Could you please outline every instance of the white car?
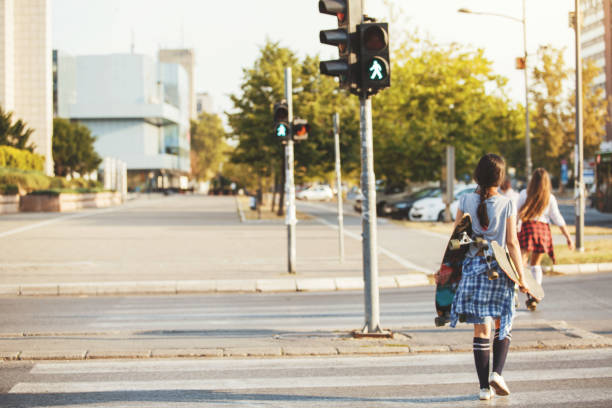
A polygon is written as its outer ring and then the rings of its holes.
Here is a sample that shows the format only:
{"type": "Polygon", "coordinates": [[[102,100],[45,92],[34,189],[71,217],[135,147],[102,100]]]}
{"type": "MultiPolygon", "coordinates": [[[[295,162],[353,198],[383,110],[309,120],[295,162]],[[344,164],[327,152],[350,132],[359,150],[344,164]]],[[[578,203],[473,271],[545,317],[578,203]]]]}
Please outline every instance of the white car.
{"type": "Polygon", "coordinates": [[[331,188],[327,185],[318,185],[316,186],[310,187],[301,191],[296,194],[296,199],[307,200],[331,200],[333,197],[333,192],[331,188]]]}
{"type": "MultiPolygon", "coordinates": [[[[444,221],[444,212],[446,207],[443,201],[442,193],[440,191],[437,195],[422,199],[414,203],[409,213],[409,219],[412,221],[444,221]]],[[[452,219],[454,220],[458,207],[459,199],[462,195],[476,191],[477,186],[473,184],[471,185],[463,185],[455,189],[454,194],[454,200],[450,207],[451,215],[452,219]]]]}

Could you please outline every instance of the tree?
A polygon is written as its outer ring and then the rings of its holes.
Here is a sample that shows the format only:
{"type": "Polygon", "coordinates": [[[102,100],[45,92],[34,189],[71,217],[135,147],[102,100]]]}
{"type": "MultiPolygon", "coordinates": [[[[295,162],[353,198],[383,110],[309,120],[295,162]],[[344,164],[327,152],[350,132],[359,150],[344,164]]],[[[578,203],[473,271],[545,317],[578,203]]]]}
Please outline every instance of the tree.
{"type": "Polygon", "coordinates": [[[53,122],[53,142],[52,146],[55,174],[61,176],[65,176],[76,172],[83,174],[93,171],[98,167],[102,160],[94,149],[95,136],[92,136],[90,130],[84,125],[77,122],[71,122],[67,119],[55,118],[53,122]]]}
{"type": "Polygon", "coordinates": [[[302,117],[310,122],[309,140],[295,145],[295,157],[296,183],[312,179],[322,179],[333,170],[333,158],[332,113],[340,112],[342,123],[342,135],[343,165],[344,169],[355,169],[359,164],[358,143],[357,99],[337,90],[337,83],[331,78],[321,76],[319,72],[319,58],[306,56],[301,63],[293,51],[269,40],[260,50],[260,54],[252,68],[244,69],[240,95],[231,95],[235,110],[227,115],[232,129],[232,136],[238,145],[231,156],[232,163],[248,165],[261,181],[258,188],[263,189],[266,182],[276,175],[284,176],[284,146],[273,134],[273,104],[284,99],[284,68],[292,67],[292,77],[294,117],[302,117]]]}
{"type": "Polygon", "coordinates": [[[28,128],[26,123],[20,119],[13,123],[12,112],[6,112],[0,105],[0,145],[5,145],[32,152],[33,152],[36,146],[32,143],[28,143],[30,137],[34,130],[30,128],[28,128]]]}
{"type": "MultiPolygon", "coordinates": [[[[531,126],[534,147],[533,149],[534,167],[544,167],[550,172],[554,180],[558,179],[562,160],[573,162],[575,139],[575,85],[573,72],[565,64],[562,50],[548,46],[539,48],[539,63],[532,69],[533,83],[530,90],[533,103],[533,112],[531,126]]],[[[583,68],[583,123],[584,153],[587,158],[593,155],[601,143],[605,134],[605,125],[609,118],[603,89],[593,87],[594,80],[602,71],[591,61],[585,61],[583,68]]]]}
{"type": "Polygon", "coordinates": [[[441,176],[442,164],[446,145],[454,145],[456,149],[456,171],[458,176],[470,175],[478,160],[484,153],[491,152],[503,154],[511,165],[519,165],[515,147],[522,134],[521,110],[503,93],[507,80],[493,73],[490,61],[485,58],[482,50],[465,49],[455,44],[444,47],[428,41],[421,42],[413,39],[411,43],[400,44],[393,55],[392,87],[374,97],[375,163],[377,175],[391,184],[401,185],[409,181],[438,180],[441,176]]]}
{"type": "Polygon", "coordinates": [[[196,121],[191,121],[191,128],[190,132],[191,140],[191,159],[192,175],[199,180],[207,180],[213,177],[218,170],[220,163],[224,162],[225,154],[229,147],[226,143],[226,134],[221,119],[218,115],[205,112],[202,112],[196,121]]]}

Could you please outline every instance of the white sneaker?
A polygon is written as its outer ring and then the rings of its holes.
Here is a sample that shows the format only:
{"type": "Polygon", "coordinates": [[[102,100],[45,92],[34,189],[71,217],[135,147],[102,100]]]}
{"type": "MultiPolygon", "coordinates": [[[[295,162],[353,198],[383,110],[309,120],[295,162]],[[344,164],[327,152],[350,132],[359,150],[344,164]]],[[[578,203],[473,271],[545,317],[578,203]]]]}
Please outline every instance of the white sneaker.
{"type": "Polygon", "coordinates": [[[491,372],[489,379],[489,383],[494,389],[496,394],[502,396],[506,396],[510,394],[509,389],[504,380],[502,376],[495,372],[491,372]]]}
{"type": "Polygon", "coordinates": [[[490,400],[493,396],[493,390],[490,388],[481,388],[479,394],[479,399],[482,400],[490,400]]]}

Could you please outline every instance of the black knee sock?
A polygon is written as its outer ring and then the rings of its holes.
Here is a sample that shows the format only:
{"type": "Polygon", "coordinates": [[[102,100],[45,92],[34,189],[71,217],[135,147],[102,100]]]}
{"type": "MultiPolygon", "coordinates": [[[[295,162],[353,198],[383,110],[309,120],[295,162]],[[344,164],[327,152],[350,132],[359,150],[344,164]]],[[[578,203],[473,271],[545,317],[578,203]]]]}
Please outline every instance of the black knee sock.
{"type": "Polygon", "coordinates": [[[499,334],[500,330],[496,328],[495,335],[493,345],[493,371],[501,375],[503,370],[508,352],[511,339],[511,332],[503,340],[499,340],[499,334]]]}
{"type": "Polygon", "coordinates": [[[484,338],[474,337],[473,342],[473,350],[476,369],[480,384],[480,388],[489,388],[488,378],[489,376],[490,347],[490,339],[484,338]]]}

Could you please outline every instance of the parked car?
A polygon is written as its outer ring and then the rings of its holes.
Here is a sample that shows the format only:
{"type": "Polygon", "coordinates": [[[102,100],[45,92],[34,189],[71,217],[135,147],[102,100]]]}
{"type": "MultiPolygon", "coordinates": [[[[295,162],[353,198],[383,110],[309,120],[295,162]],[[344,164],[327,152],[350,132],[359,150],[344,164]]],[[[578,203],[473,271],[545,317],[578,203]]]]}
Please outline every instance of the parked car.
{"type": "MultiPolygon", "coordinates": [[[[442,193],[440,192],[435,196],[428,197],[417,201],[413,204],[409,214],[409,219],[412,221],[444,221],[444,213],[446,206],[443,200],[442,193]]],[[[455,200],[451,204],[450,208],[451,214],[451,218],[454,220],[457,211],[459,199],[462,195],[476,191],[477,185],[473,184],[471,185],[463,185],[455,188],[454,195],[455,200]]]]}
{"type": "Polygon", "coordinates": [[[384,213],[391,216],[394,219],[409,219],[409,213],[414,203],[424,198],[433,197],[440,194],[440,188],[432,187],[428,187],[415,192],[408,197],[392,203],[385,205],[384,209],[384,213]]]}
{"type": "Polygon", "coordinates": [[[313,186],[305,189],[297,193],[296,196],[297,199],[306,200],[331,200],[333,197],[333,192],[331,188],[327,185],[316,185],[318,186],[313,186]]]}
{"type": "MultiPolygon", "coordinates": [[[[388,202],[394,202],[402,199],[408,196],[410,193],[406,191],[405,187],[399,186],[395,186],[385,187],[385,184],[379,180],[376,186],[376,205],[377,215],[382,216],[388,215],[383,211],[388,202]]],[[[355,200],[354,208],[357,212],[361,212],[362,208],[362,201],[363,197],[360,197],[355,200]]]]}

